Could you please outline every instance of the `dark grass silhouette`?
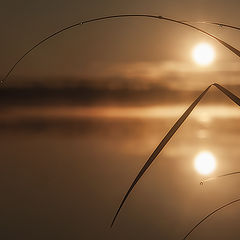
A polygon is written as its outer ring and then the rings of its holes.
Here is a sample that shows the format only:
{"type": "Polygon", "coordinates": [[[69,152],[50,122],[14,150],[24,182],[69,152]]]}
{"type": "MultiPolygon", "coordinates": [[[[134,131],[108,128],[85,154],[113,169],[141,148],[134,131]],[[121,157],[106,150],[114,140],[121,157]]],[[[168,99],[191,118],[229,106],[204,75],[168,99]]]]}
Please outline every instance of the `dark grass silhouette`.
{"type": "Polygon", "coordinates": [[[183,240],[187,239],[190,234],[201,224],[205,221],[211,216],[215,214],[219,211],[235,203],[240,201],[240,197],[239,199],[234,200],[216,209],[210,213],[198,222],[184,237],[183,240]]]}
{"type": "MultiPolygon", "coordinates": [[[[221,206],[210,213],[202,219],[192,228],[191,229],[184,237],[183,240],[187,239],[188,236],[201,224],[205,221],[211,216],[215,214],[219,211],[226,207],[231,205],[239,201],[240,201],[240,198],[239,198],[221,206]]],[[[239,174],[240,174],[240,172],[238,171],[234,172],[232,172],[225,174],[220,175],[215,177],[208,178],[200,182],[200,185],[202,185],[206,182],[216,180],[220,178],[234,175],[239,174]]]]}
{"type": "Polygon", "coordinates": [[[166,145],[176,132],[179,128],[184,122],[193,110],[201,100],[208,91],[209,90],[211,86],[215,86],[218,89],[239,106],[240,106],[240,98],[239,98],[228,90],[222,86],[216,83],[214,83],[207,87],[200,95],[190,106],[182,115],[178,120],[168,132],[157,147],[156,148],[144,165],[130,186],[121,203],[120,204],[119,208],[118,208],[114,217],[111,224],[111,228],[113,226],[119,213],[121,209],[128,197],[131,192],[137,183],[156,158],[166,145]]]}
{"type": "MultiPolygon", "coordinates": [[[[196,30],[214,39],[224,46],[232,52],[239,57],[240,57],[240,51],[229,44],[210,33],[190,24],[186,21],[181,21],[174,19],[161,16],[145,14],[119,14],[121,15],[117,15],[105,16],[103,17],[86,20],[70,25],[59,30],[43,39],[23,54],[13,65],[2,80],[1,79],[1,84],[5,83],[7,79],[11,73],[20,62],[37,47],[45,42],[51,38],[52,38],[58,35],[63,32],[78,26],[98,21],[100,21],[117,18],[121,18],[138,17],[150,18],[159,20],[163,20],[172,22],[186,26],[196,30]]],[[[239,28],[234,26],[223,24],[208,22],[203,22],[201,23],[206,23],[215,24],[215,25],[234,28],[239,30],[239,28]]]]}
{"type": "Polygon", "coordinates": [[[232,176],[233,175],[240,174],[240,171],[235,171],[237,172],[232,172],[225,174],[220,175],[215,177],[208,178],[204,180],[203,179],[200,183],[200,185],[202,185],[207,182],[214,180],[216,180],[223,177],[232,176]]]}
{"type": "Polygon", "coordinates": [[[222,23],[217,22],[203,21],[182,21],[186,23],[203,24],[216,25],[220,27],[224,27],[233,29],[238,30],[240,30],[240,27],[235,26],[222,23]]]}

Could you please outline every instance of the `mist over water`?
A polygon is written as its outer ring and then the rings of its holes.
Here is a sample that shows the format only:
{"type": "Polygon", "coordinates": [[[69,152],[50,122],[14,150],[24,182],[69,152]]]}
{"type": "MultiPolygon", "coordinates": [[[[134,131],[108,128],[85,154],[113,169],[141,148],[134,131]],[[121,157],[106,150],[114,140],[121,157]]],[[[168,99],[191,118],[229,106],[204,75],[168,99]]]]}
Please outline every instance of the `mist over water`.
{"type": "MultiPolygon", "coordinates": [[[[217,168],[209,177],[239,170],[239,155],[240,113],[239,108],[226,99],[223,94],[212,89],[190,116],[139,182],[122,210],[113,229],[109,228],[114,214],[123,196],[130,184],[149,156],[171,127],[201,91],[195,90],[174,90],[158,85],[147,88],[136,89],[123,85],[117,88],[109,88],[106,86],[82,84],[74,87],[11,87],[0,90],[0,108],[2,113],[0,117],[0,163],[1,215],[0,222],[2,239],[41,239],[158,239],[181,239],[193,225],[215,208],[239,196],[238,186],[239,180],[237,176],[199,186],[204,177],[194,170],[194,158],[200,151],[209,151],[216,157],[217,168]]],[[[238,234],[239,205],[226,209],[211,219],[192,235],[196,239],[234,239],[238,234]]]]}
{"type": "MultiPolygon", "coordinates": [[[[231,178],[218,182],[209,183],[202,188],[199,184],[203,177],[194,170],[193,159],[198,152],[205,150],[212,152],[217,160],[217,168],[214,175],[236,170],[240,167],[238,142],[240,131],[238,109],[231,110],[230,106],[220,108],[214,112],[210,106],[202,106],[185,123],[160,155],[157,160],[139,183],[119,217],[116,226],[110,231],[109,226],[114,213],[127,188],[153,150],[185,109],[182,105],[178,108],[171,106],[155,106],[131,108],[125,107],[70,107],[55,106],[50,108],[46,107],[13,106],[6,108],[0,118],[1,170],[0,185],[2,196],[1,236],[5,239],[16,239],[19,235],[27,239],[134,239],[173,239],[180,238],[201,218],[218,206],[239,196],[238,186],[239,178],[231,178]],[[227,116],[220,114],[222,109],[231,113],[227,116]],[[76,114],[85,109],[86,115],[76,114]],[[146,118],[139,111],[148,114],[146,118]],[[113,115],[105,115],[114,110],[113,115]],[[136,114],[131,113],[135,108],[136,114]],[[149,113],[149,109],[155,109],[149,113]]],[[[194,239],[234,239],[238,233],[238,213],[240,209],[237,204],[214,217],[193,234],[194,239]]]]}

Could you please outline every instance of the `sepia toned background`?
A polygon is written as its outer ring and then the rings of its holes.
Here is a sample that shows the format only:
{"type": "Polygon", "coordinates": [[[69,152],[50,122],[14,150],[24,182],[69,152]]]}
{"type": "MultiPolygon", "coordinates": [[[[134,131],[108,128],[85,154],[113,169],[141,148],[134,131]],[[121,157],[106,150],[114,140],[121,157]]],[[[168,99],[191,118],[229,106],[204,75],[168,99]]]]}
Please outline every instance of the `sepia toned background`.
{"type": "MultiPolygon", "coordinates": [[[[93,23],[70,30],[50,40],[35,50],[18,65],[7,81],[7,88],[0,88],[0,145],[0,187],[1,191],[0,210],[0,238],[5,239],[175,239],[180,239],[202,218],[216,208],[239,197],[239,176],[234,176],[200,185],[203,176],[196,172],[193,165],[194,158],[200,151],[209,151],[216,157],[217,167],[212,176],[240,170],[239,155],[240,109],[216,89],[212,88],[139,182],[121,212],[113,229],[109,227],[115,212],[127,189],[149,156],[167,132],[190,104],[210,83],[218,82],[240,97],[240,59],[211,39],[186,27],[162,21],[134,18],[93,23]],[[191,54],[193,47],[200,42],[207,42],[213,46],[216,52],[216,58],[212,66],[200,67],[193,62],[191,54]]],[[[239,3],[235,1],[120,1],[1,1],[0,78],[4,76],[14,62],[27,50],[41,39],[65,26],[90,18],[123,13],[146,13],[193,21],[210,20],[239,26],[239,3]]],[[[237,203],[213,216],[193,233],[189,239],[239,239],[239,204],[237,203]]],[[[240,32],[209,25],[198,25],[239,49],[240,32]]]]}

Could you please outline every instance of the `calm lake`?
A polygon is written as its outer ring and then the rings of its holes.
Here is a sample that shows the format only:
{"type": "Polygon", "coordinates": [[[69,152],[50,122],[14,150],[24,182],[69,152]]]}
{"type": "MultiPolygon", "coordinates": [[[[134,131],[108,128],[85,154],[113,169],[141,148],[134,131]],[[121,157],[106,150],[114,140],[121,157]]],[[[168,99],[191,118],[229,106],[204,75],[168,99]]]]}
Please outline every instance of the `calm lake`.
{"type": "MultiPolygon", "coordinates": [[[[240,170],[239,154],[240,112],[236,106],[203,106],[195,110],[193,115],[186,121],[136,186],[119,215],[114,227],[110,230],[110,223],[123,197],[134,178],[149,156],[187,106],[179,106],[163,106],[131,108],[97,107],[65,107],[61,106],[49,107],[15,107],[4,110],[0,118],[0,138],[1,150],[0,173],[1,204],[0,233],[1,239],[109,239],[180,239],[199,221],[216,208],[239,197],[239,176],[237,175],[209,182],[200,187],[200,181],[207,177],[197,173],[193,166],[194,158],[200,151],[209,151],[215,156],[217,163],[216,170],[209,176],[214,176],[240,170]]],[[[239,218],[240,204],[236,203],[211,217],[191,234],[190,239],[239,239],[239,218]]]]}

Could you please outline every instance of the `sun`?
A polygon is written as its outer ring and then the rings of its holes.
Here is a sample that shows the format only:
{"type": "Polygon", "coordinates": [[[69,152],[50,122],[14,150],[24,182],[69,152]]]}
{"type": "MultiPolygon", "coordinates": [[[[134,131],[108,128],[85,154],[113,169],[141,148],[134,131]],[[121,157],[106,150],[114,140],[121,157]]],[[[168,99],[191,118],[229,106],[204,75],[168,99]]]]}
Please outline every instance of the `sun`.
{"type": "Polygon", "coordinates": [[[209,152],[201,152],[195,157],[194,161],[194,165],[196,170],[201,174],[206,175],[211,173],[215,170],[216,166],[216,160],[213,154],[209,152]]]}
{"type": "Polygon", "coordinates": [[[196,45],[193,50],[192,52],[192,56],[195,62],[200,65],[204,66],[208,65],[212,63],[215,57],[215,52],[212,46],[207,43],[201,43],[197,45],[196,45]]]}

